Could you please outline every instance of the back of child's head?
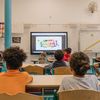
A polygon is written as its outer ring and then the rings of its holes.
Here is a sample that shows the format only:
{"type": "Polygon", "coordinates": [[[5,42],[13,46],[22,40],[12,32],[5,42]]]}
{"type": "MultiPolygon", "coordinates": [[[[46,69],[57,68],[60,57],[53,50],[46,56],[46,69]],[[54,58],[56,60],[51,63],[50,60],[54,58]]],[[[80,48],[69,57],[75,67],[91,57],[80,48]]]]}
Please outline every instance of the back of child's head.
{"type": "Polygon", "coordinates": [[[63,50],[69,54],[72,52],[72,49],[70,48],[65,49],[63,50]]]}
{"type": "Polygon", "coordinates": [[[46,52],[43,52],[39,55],[42,57],[46,57],[46,52]]]}
{"type": "Polygon", "coordinates": [[[62,50],[56,50],[54,54],[55,59],[59,61],[63,59],[64,54],[62,50]]]}
{"type": "Polygon", "coordinates": [[[9,47],[11,48],[6,49],[3,54],[4,60],[6,61],[7,67],[7,68],[12,70],[19,69],[19,67],[21,67],[23,61],[25,61],[27,57],[25,51],[24,53],[23,49],[21,49],[18,47],[9,47]]]}
{"type": "Polygon", "coordinates": [[[85,54],[82,52],[75,52],[77,53],[73,53],[71,56],[70,61],[70,66],[74,71],[76,75],[80,76],[84,76],[89,68],[90,68],[89,64],[90,60],[89,62],[89,57],[85,54]]]}

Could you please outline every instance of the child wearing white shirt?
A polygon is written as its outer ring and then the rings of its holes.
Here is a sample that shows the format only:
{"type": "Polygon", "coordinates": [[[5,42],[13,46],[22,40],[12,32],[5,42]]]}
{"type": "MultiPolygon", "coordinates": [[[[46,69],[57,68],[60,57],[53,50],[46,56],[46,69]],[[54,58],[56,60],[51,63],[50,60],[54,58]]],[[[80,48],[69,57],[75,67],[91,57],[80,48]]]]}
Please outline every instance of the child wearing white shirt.
{"type": "Polygon", "coordinates": [[[89,57],[85,54],[82,52],[75,52],[77,53],[73,53],[70,60],[70,65],[73,75],[72,77],[65,77],[62,81],[61,85],[58,92],[66,90],[70,90],[83,89],[88,89],[95,90],[99,91],[100,89],[99,90],[98,80],[96,76],[94,75],[85,75],[88,69],[90,68],[89,64],[90,60],[89,62],[89,57]]]}

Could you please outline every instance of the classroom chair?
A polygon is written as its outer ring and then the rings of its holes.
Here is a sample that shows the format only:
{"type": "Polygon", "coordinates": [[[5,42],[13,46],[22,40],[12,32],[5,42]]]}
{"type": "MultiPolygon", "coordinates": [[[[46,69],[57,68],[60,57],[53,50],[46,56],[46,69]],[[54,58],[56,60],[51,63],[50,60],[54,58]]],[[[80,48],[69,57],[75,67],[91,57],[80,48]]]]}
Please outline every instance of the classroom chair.
{"type": "Polygon", "coordinates": [[[70,67],[63,66],[61,67],[57,67],[53,69],[54,71],[54,75],[72,75],[72,73],[70,67]]]}
{"type": "Polygon", "coordinates": [[[92,90],[70,90],[68,91],[63,91],[58,93],[58,96],[59,100],[99,100],[100,98],[100,92],[92,90]]]}
{"type": "Polygon", "coordinates": [[[21,93],[14,95],[3,94],[5,93],[1,94],[0,95],[0,100],[44,100],[43,97],[44,96],[40,96],[26,93],[21,93]]]}
{"type": "Polygon", "coordinates": [[[44,68],[36,65],[29,65],[23,68],[24,70],[25,71],[29,73],[29,74],[42,75],[44,74],[44,68]]]}

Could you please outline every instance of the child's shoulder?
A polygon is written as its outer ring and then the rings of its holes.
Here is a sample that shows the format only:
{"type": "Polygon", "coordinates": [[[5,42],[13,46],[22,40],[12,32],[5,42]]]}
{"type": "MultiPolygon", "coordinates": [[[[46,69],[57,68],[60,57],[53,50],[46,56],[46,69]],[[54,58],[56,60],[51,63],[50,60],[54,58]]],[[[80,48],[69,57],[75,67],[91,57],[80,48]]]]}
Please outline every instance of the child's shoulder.
{"type": "Polygon", "coordinates": [[[28,76],[29,74],[26,72],[21,72],[22,75],[28,76]]]}
{"type": "Polygon", "coordinates": [[[0,75],[4,75],[5,73],[6,72],[1,72],[0,75]]]}

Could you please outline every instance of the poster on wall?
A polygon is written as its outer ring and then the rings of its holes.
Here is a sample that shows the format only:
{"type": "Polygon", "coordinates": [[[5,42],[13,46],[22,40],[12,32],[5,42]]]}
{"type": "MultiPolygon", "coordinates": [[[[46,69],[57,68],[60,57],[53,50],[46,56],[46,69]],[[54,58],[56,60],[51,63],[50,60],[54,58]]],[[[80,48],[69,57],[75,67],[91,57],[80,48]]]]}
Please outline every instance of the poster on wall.
{"type": "Polygon", "coordinates": [[[21,43],[21,37],[12,37],[12,43],[21,43]]]}

